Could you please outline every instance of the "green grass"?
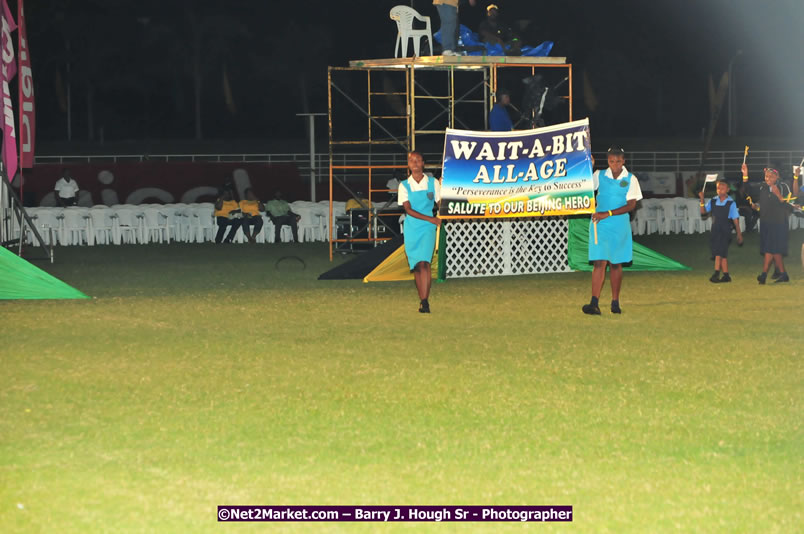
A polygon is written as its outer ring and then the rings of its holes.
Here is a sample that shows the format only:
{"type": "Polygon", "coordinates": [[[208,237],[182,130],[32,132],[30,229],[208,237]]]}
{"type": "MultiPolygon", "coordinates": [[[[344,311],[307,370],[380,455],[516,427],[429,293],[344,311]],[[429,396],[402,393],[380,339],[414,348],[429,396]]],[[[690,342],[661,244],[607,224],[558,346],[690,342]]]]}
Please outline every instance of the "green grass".
{"type": "Polygon", "coordinates": [[[196,532],[219,531],[338,532],[413,531],[520,532],[527,527],[513,523],[425,524],[294,523],[219,525],[215,517],[218,504],[568,504],[574,506],[574,523],[536,526],[549,532],[795,532],[802,523],[802,357],[801,313],[804,273],[797,259],[804,231],[791,233],[790,284],[760,286],[754,281],[760,265],[757,236],[749,234],[744,248],[731,247],[732,284],[712,285],[706,236],[663,236],[642,243],[694,268],[690,272],[625,274],[621,317],[608,314],[608,286],[604,288],[601,317],[586,317],[579,311],[590,293],[589,273],[455,280],[433,286],[431,316],[420,316],[412,283],[364,284],[359,281],[317,281],[318,274],[331,267],[325,245],[93,247],[56,249],[56,265],[36,263],[94,298],[90,301],[21,301],[0,303],[4,329],[0,394],[0,532],[196,532]],[[276,261],[288,254],[304,258],[306,269],[294,260],[276,261]]]}

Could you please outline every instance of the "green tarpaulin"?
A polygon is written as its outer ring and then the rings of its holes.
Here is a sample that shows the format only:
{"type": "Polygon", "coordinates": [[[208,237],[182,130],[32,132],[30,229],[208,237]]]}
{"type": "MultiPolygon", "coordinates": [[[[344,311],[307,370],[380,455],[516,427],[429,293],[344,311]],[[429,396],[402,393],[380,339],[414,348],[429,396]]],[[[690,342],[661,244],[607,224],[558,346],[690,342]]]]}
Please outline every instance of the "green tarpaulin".
{"type": "MultiPolygon", "coordinates": [[[[592,271],[593,267],[588,260],[589,230],[589,218],[569,218],[569,233],[568,248],[569,264],[572,269],[579,271],[592,271]]],[[[658,271],[691,270],[691,268],[635,242],[633,242],[633,263],[629,266],[625,266],[623,270],[632,271],[658,271]]]]}
{"type": "Polygon", "coordinates": [[[78,299],[91,298],[31,264],[3,247],[0,247],[0,299],[78,299]]]}

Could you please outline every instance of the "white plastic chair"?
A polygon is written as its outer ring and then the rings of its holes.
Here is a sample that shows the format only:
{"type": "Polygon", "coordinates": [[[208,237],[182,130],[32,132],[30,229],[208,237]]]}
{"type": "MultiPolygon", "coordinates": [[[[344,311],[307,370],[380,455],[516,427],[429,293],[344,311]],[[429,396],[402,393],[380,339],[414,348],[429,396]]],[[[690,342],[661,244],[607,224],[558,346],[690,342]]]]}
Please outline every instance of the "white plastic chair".
{"type": "MultiPolygon", "coordinates": [[[[27,211],[43,240],[47,246],[58,244],[61,233],[61,220],[60,216],[64,208],[44,207],[30,207],[27,211]]],[[[34,237],[32,232],[28,229],[28,238],[29,242],[33,242],[34,237]]]]}
{"type": "Polygon", "coordinates": [[[397,5],[390,10],[390,18],[396,22],[398,31],[395,47],[395,57],[407,57],[408,40],[413,39],[414,47],[414,54],[416,57],[420,56],[420,44],[422,38],[427,38],[430,49],[430,55],[432,55],[432,45],[433,41],[430,17],[423,16],[410,7],[402,5],[397,5]],[[424,29],[413,29],[414,19],[426,24],[424,29]]]}
{"type": "Polygon", "coordinates": [[[168,225],[171,229],[174,241],[188,242],[190,231],[190,217],[187,204],[180,203],[174,204],[167,204],[163,206],[162,212],[167,217],[168,225]]]}
{"type": "Polygon", "coordinates": [[[640,208],[637,212],[638,228],[637,235],[642,235],[649,234],[660,231],[662,221],[661,212],[661,208],[657,199],[642,199],[640,208]]]}
{"type": "Polygon", "coordinates": [[[706,230],[707,223],[700,213],[700,204],[699,199],[689,198],[685,198],[687,209],[687,233],[690,234],[697,232],[698,233],[704,233],[706,230]]]}
{"type": "Polygon", "coordinates": [[[263,220],[264,224],[262,229],[263,237],[265,243],[274,243],[274,238],[275,228],[271,219],[267,215],[263,215],[263,220]]]}
{"type": "Polygon", "coordinates": [[[315,211],[315,206],[313,203],[304,201],[291,202],[291,210],[301,217],[298,223],[298,234],[300,242],[311,241],[319,241],[323,240],[323,234],[318,220],[318,216],[315,211]]]}
{"type": "Polygon", "coordinates": [[[90,236],[90,216],[88,208],[75,206],[64,208],[62,213],[61,236],[61,243],[67,245],[82,245],[84,244],[91,245],[95,243],[90,236]]]}
{"type": "Polygon", "coordinates": [[[111,207],[115,213],[111,216],[116,220],[113,236],[114,244],[126,243],[131,244],[143,242],[141,219],[139,215],[141,210],[131,205],[120,205],[111,207]]]}
{"type": "Polygon", "coordinates": [[[333,201],[333,217],[346,216],[346,201],[333,201]]]}
{"type": "Polygon", "coordinates": [[[311,209],[314,216],[318,218],[319,231],[321,236],[322,241],[328,241],[329,223],[329,209],[328,204],[323,206],[320,202],[312,205],[311,209]]]}
{"type": "Polygon", "coordinates": [[[687,230],[687,207],[685,199],[678,197],[676,198],[670,198],[660,199],[660,204],[663,210],[664,218],[664,233],[669,235],[671,233],[680,233],[687,230]]]}
{"type": "Polygon", "coordinates": [[[268,237],[267,226],[270,222],[270,219],[263,213],[259,213],[263,221],[263,225],[260,230],[254,237],[257,243],[268,243],[268,237]]]}
{"type": "Polygon", "coordinates": [[[801,226],[802,219],[794,214],[792,214],[788,217],[789,223],[789,228],[790,230],[794,230],[800,228],[801,226]]]}
{"type": "Polygon", "coordinates": [[[93,242],[101,244],[111,244],[113,241],[115,219],[111,218],[114,212],[110,207],[99,205],[90,208],[89,213],[91,221],[91,237],[93,242]]]}
{"type": "Polygon", "coordinates": [[[214,237],[217,229],[214,219],[214,205],[211,203],[201,203],[199,204],[188,204],[188,211],[190,215],[190,238],[195,238],[195,242],[200,243],[210,241],[214,241],[214,237]]]}
{"type": "Polygon", "coordinates": [[[147,206],[142,209],[143,221],[143,242],[147,243],[158,240],[160,244],[165,240],[169,245],[171,236],[171,228],[168,216],[164,211],[164,206],[147,206]]]}

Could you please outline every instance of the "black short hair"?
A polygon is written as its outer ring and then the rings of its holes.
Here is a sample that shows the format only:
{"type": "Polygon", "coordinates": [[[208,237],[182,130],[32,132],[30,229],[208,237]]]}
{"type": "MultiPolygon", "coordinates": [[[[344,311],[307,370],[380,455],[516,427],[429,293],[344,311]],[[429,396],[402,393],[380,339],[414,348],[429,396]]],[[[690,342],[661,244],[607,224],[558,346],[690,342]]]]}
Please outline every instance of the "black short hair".
{"type": "Polygon", "coordinates": [[[621,156],[625,156],[625,152],[621,147],[617,145],[612,145],[614,146],[609,147],[607,151],[607,155],[621,156]]]}

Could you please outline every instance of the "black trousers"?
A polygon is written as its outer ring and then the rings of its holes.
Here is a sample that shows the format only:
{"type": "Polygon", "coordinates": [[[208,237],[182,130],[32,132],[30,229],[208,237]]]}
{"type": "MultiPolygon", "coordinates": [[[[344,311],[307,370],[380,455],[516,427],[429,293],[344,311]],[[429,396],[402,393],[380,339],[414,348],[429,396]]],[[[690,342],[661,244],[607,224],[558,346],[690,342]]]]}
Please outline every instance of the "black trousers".
{"type": "Polygon", "coordinates": [[[290,213],[283,216],[271,218],[275,228],[275,243],[280,243],[281,228],[283,225],[287,225],[291,227],[294,242],[298,242],[298,236],[297,219],[295,214],[290,213]]]}
{"type": "Polygon", "coordinates": [[[255,216],[245,216],[241,219],[242,223],[243,230],[247,238],[248,237],[254,237],[259,233],[263,226],[263,221],[262,216],[259,215],[255,216]],[[249,232],[250,225],[252,228],[251,232],[249,232]]]}
{"type": "Polygon", "coordinates": [[[230,219],[226,217],[216,217],[218,228],[215,240],[216,243],[221,243],[222,240],[227,227],[231,228],[230,229],[224,241],[231,243],[238,229],[241,225],[241,219],[230,219]]]}

